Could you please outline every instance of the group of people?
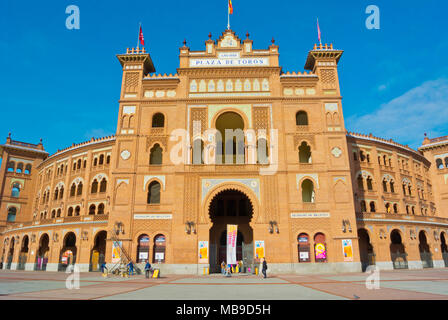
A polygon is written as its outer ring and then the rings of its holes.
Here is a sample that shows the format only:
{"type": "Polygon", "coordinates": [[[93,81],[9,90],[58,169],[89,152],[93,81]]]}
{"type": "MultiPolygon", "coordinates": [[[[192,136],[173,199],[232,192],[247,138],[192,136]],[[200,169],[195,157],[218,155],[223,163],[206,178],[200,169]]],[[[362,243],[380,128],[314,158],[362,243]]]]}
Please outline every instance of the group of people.
{"type": "MultiPolygon", "coordinates": [[[[150,263],[149,264],[149,260],[146,260],[145,269],[145,274],[146,278],[149,278],[149,273],[153,271],[153,270],[150,263]]],[[[126,265],[128,272],[129,275],[134,275],[134,265],[132,261],[131,261],[126,265]]],[[[103,262],[100,267],[102,273],[104,273],[108,270],[105,262],[103,262]]]]}
{"type": "MultiPolygon", "coordinates": [[[[221,267],[221,273],[225,276],[229,277],[232,275],[231,274],[236,266],[241,270],[243,269],[243,261],[238,261],[238,263],[233,265],[231,264],[227,264],[223,261],[222,260],[221,267]]],[[[263,278],[267,278],[267,269],[268,269],[266,260],[267,259],[263,258],[261,260],[261,269],[263,276],[263,278]]]]}

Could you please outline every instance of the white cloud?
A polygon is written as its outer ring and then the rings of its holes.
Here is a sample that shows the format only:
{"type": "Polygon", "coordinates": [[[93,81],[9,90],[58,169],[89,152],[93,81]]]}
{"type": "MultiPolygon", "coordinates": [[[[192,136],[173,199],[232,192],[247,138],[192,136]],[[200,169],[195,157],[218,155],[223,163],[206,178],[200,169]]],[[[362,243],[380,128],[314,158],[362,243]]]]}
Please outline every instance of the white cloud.
{"type": "Polygon", "coordinates": [[[438,79],[425,82],[402,95],[382,105],[371,113],[358,116],[356,115],[347,118],[347,126],[348,130],[367,134],[371,133],[377,136],[388,139],[392,138],[396,141],[403,144],[408,144],[414,148],[420,147],[425,131],[430,138],[448,134],[448,79],[438,79]]]}

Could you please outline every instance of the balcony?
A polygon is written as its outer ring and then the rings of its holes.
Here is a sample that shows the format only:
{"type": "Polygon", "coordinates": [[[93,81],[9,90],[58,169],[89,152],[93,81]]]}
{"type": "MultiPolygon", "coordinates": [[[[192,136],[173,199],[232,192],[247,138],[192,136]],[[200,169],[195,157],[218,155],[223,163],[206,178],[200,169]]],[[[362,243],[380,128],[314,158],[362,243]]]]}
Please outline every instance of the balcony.
{"type": "Polygon", "coordinates": [[[388,219],[406,221],[414,222],[412,221],[420,222],[437,223],[441,223],[448,224],[448,218],[433,217],[417,215],[396,214],[392,213],[387,214],[382,212],[372,213],[361,213],[357,212],[356,215],[357,219],[361,220],[368,219],[388,219]]]}

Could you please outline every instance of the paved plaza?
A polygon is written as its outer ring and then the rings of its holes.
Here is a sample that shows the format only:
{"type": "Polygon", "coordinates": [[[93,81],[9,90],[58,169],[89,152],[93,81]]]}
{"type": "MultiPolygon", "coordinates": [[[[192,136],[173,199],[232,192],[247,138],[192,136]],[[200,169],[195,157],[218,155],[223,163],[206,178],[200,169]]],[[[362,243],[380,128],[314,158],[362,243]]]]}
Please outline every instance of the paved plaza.
{"type": "Polygon", "coordinates": [[[81,273],[79,279],[79,289],[67,289],[66,285],[68,274],[60,272],[35,272],[0,270],[0,299],[7,300],[25,299],[66,300],[116,299],[125,300],[285,300],[362,300],[380,299],[387,300],[429,299],[444,300],[448,299],[448,269],[427,269],[423,270],[380,271],[380,289],[366,289],[367,274],[359,273],[324,275],[272,275],[266,279],[253,275],[238,274],[228,278],[217,275],[198,276],[184,275],[166,275],[157,279],[147,279],[142,275],[136,275],[129,278],[114,277],[104,278],[100,273],[81,273]]]}

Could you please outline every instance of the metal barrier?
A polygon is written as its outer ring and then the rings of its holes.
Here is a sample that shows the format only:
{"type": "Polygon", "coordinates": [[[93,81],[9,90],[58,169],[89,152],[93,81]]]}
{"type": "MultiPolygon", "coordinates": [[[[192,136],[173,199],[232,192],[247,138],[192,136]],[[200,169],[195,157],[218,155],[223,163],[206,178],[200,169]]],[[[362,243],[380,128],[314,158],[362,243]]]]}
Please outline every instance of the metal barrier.
{"type": "Polygon", "coordinates": [[[396,253],[391,253],[391,257],[393,264],[394,269],[408,269],[407,254],[408,253],[402,253],[398,252],[396,253]]]}
{"type": "Polygon", "coordinates": [[[424,251],[422,252],[420,252],[421,261],[422,261],[423,268],[433,268],[433,264],[432,255],[430,252],[424,251]]]}

